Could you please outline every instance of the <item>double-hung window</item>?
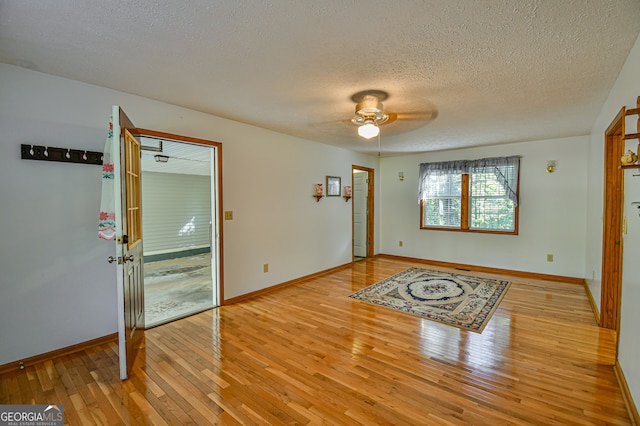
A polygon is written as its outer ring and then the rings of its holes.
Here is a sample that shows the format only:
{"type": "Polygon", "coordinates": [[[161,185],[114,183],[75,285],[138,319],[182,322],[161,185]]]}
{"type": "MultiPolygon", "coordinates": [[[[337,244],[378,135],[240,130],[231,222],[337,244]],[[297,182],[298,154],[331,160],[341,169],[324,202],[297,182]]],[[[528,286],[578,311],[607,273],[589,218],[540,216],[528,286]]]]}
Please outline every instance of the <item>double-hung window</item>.
{"type": "Polygon", "coordinates": [[[419,197],[421,212],[421,229],[435,229],[477,232],[490,232],[512,234],[518,234],[518,204],[519,156],[472,160],[426,163],[420,164],[419,197]]]}

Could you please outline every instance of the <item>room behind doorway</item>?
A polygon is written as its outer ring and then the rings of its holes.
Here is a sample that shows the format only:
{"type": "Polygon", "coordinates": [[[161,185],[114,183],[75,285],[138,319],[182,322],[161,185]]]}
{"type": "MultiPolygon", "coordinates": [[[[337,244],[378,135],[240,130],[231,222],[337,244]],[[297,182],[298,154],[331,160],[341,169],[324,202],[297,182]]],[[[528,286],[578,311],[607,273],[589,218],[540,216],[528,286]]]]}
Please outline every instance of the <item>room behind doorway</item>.
{"type": "Polygon", "coordinates": [[[212,192],[213,185],[215,148],[173,141],[143,138],[142,165],[142,204],[144,251],[145,327],[149,328],[212,308],[217,305],[214,260],[212,246],[214,227],[213,221],[215,196],[212,192]]]}

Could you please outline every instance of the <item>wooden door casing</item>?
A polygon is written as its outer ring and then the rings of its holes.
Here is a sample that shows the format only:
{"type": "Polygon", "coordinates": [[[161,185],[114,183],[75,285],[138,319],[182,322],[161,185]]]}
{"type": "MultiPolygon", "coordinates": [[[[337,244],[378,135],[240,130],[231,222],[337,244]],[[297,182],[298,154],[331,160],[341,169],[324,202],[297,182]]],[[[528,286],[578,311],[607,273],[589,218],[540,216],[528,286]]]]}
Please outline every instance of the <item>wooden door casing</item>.
{"type": "Polygon", "coordinates": [[[626,109],[623,107],[605,132],[604,167],[605,182],[604,187],[603,236],[600,317],[600,326],[618,332],[620,323],[621,290],[622,280],[622,216],[624,176],[620,166],[620,159],[624,150],[624,144],[625,124],[624,120],[626,109]]]}
{"type": "MultiPolygon", "coordinates": [[[[374,187],[374,169],[360,166],[352,165],[352,176],[357,170],[366,172],[367,176],[365,188],[366,194],[366,257],[374,257],[374,187]]],[[[353,222],[353,203],[352,205],[352,253],[354,253],[353,249],[354,231],[355,233],[353,222]]]]}

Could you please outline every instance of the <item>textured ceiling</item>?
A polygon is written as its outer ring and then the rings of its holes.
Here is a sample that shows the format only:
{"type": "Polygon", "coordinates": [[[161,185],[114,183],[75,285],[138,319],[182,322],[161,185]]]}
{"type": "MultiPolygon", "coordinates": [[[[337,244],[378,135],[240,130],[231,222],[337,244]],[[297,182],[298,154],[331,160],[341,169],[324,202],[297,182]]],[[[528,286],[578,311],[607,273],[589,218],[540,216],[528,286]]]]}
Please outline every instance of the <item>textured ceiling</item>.
{"type": "Polygon", "coordinates": [[[357,138],[355,126],[349,122],[355,107],[350,95],[362,90],[379,89],[390,93],[383,105],[388,112],[430,112],[434,120],[396,121],[381,128],[382,155],[436,150],[587,134],[640,31],[640,0],[494,0],[356,1],[334,0],[263,1],[67,0],[0,0],[0,61],[151,98],[289,134],[365,152],[377,153],[377,142],[357,138]]]}

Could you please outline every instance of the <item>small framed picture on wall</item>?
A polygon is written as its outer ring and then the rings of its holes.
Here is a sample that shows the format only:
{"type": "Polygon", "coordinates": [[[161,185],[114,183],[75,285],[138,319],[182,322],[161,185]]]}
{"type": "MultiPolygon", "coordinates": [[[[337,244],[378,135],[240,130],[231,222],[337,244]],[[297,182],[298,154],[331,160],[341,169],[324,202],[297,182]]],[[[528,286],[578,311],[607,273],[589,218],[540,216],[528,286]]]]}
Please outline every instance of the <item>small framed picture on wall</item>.
{"type": "Polygon", "coordinates": [[[327,196],[340,196],[341,190],[341,177],[327,176],[326,178],[327,196]]]}

